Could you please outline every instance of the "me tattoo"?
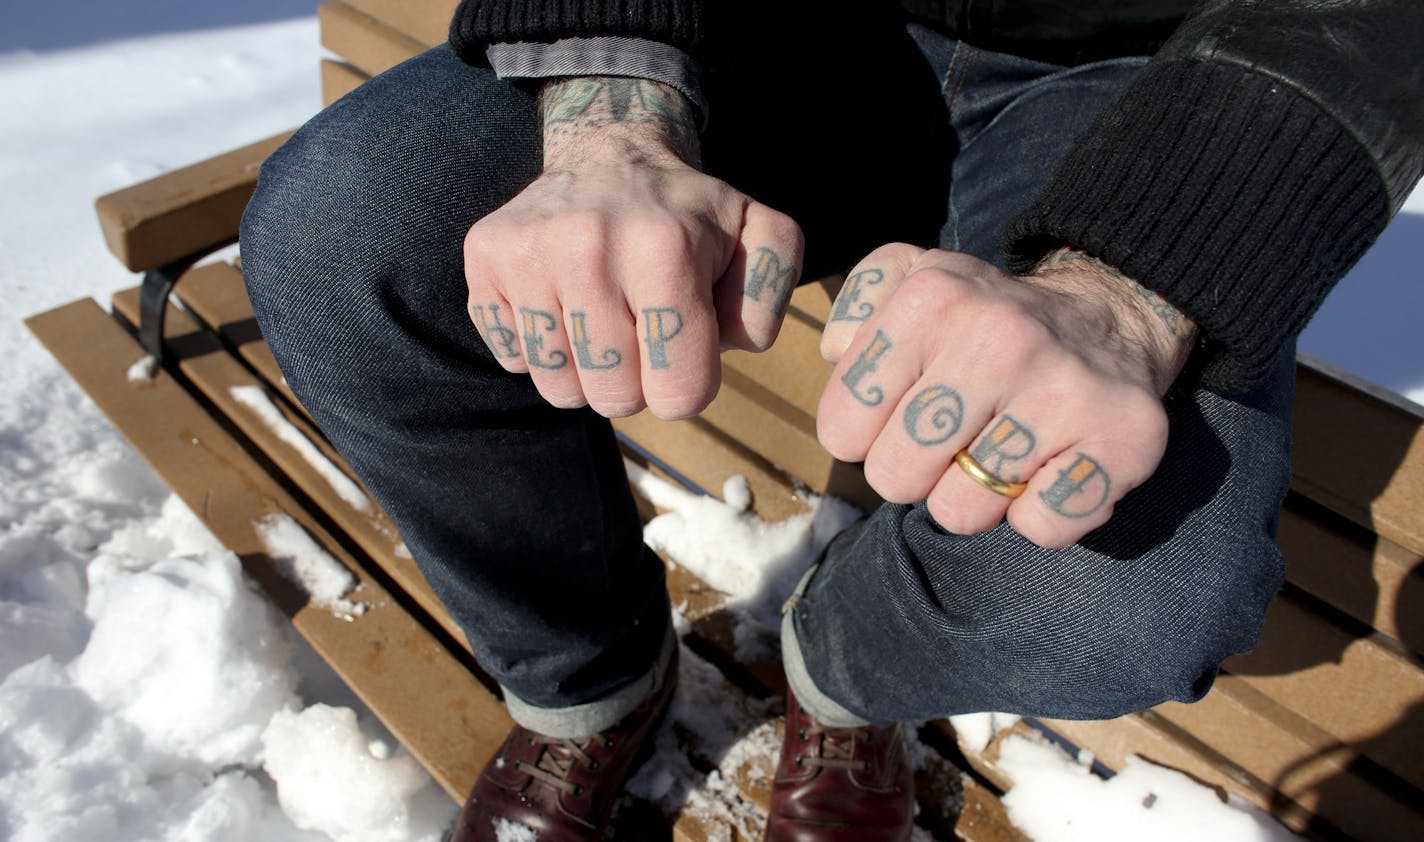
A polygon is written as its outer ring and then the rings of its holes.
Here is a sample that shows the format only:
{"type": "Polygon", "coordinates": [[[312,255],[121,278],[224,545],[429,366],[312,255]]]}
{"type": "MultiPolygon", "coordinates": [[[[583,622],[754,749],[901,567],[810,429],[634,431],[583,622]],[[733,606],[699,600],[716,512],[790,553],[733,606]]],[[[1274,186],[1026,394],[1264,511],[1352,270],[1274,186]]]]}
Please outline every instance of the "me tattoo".
{"type": "Polygon", "coordinates": [[[766,247],[760,247],[757,251],[756,259],[749,270],[744,289],[744,296],[761,302],[763,292],[769,290],[771,294],[770,306],[773,312],[779,316],[785,313],[795,284],[796,269],[794,265],[783,266],[782,261],[778,253],[766,247]]]}
{"type": "Polygon", "coordinates": [[[861,382],[877,369],[879,359],[891,348],[892,344],[883,331],[877,330],[873,339],[842,377],[842,381],[856,400],[867,406],[877,406],[884,401],[884,392],[880,386],[872,385],[862,391],[861,382]]]}
{"type": "Polygon", "coordinates": [[[985,433],[971,451],[970,456],[990,473],[1009,482],[1019,482],[1018,474],[1010,475],[1004,472],[1004,464],[1023,460],[1035,450],[1036,438],[1031,430],[1016,419],[1006,414],[985,433]]]}
{"type": "Polygon", "coordinates": [[[928,387],[915,395],[906,408],[903,421],[907,432],[916,443],[926,446],[933,446],[944,442],[957,433],[961,426],[964,414],[963,398],[952,388],[942,384],[928,387]]]}
{"type": "Polygon", "coordinates": [[[884,273],[881,269],[872,268],[860,271],[848,277],[837,297],[831,316],[831,321],[864,321],[874,314],[875,308],[872,304],[859,300],[864,287],[877,285],[883,281],[884,273]]]}
{"type": "Polygon", "coordinates": [[[479,333],[496,357],[507,358],[519,357],[519,352],[515,345],[515,332],[501,324],[498,304],[480,305],[471,303],[469,307],[472,318],[479,333]]]}
{"type": "Polygon", "coordinates": [[[567,363],[567,355],[559,350],[554,350],[545,355],[543,351],[545,335],[557,329],[558,323],[551,312],[520,307],[520,311],[522,319],[524,344],[529,365],[540,368],[552,370],[563,368],[567,363]]]}
{"type": "Polygon", "coordinates": [[[602,363],[596,362],[590,350],[591,343],[586,326],[586,315],[584,311],[571,311],[569,315],[572,327],[571,342],[576,353],[579,368],[587,369],[612,369],[622,362],[622,355],[617,349],[607,348],[601,352],[602,363]]]}
{"type": "Polygon", "coordinates": [[[1039,496],[1051,510],[1067,518],[1085,518],[1098,511],[1106,501],[1111,488],[1111,481],[1107,472],[1094,459],[1080,452],[1074,462],[1066,469],[1061,471],[1058,480],[1039,496]]]}
{"type": "Polygon", "coordinates": [[[679,334],[683,327],[683,320],[679,312],[672,308],[644,308],[642,312],[645,320],[645,342],[647,346],[649,367],[653,369],[666,369],[670,367],[666,347],[667,343],[679,334]]]}

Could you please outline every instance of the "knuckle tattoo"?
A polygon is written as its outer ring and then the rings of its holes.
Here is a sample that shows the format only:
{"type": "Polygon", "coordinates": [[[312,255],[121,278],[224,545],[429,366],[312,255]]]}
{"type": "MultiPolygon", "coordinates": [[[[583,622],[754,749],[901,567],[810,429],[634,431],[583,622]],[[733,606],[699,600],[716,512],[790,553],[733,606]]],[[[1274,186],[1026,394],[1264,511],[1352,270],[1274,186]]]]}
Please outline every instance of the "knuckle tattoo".
{"type": "Polygon", "coordinates": [[[1112,486],[1111,477],[1101,464],[1086,454],[1079,452],[1073,462],[1060,472],[1053,484],[1039,495],[1048,508],[1063,517],[1075,519],[1086,518],[1098,512],[1108,500],[1112,486]]]}
{"type": "Polygon", "coordinates": [[[883,282],[885,276],[883,270],[876,268],[870,268],[854,273],[846,279],[836,300],[831,316],[831,321],[864,321],[874,314],[876,308],[869,302],[860,299],[865,287],[874,286],[883,282]]]}
{"type": "Polygon", "coordinates": [[[923,446],[931,446],[941,444],[955,435],[961,427],[965,412],[963,399],[955,389],[942,383],[925,388],[915,395],[905,409],[903,420],[906,431],[913,441],[923,446]]]}
{"type": "Polygon", "coordinates": [[[544,348],[547,335],[558,329],[558,320],[548,311],[520,307],[523,330],[523,336],[528,362],[531,366],[548,370],[562,369],[567,363],[568,359],[565,353],[557,349],[545,352],[544,348]]]}
{"type": "Polygon", "coordinates": [[[883,331],[877,330],[871,342],[842,376],[842,382],[856,400],[864,405],[872,407],[880,405],[884,400],[884,391],[881,386],[872,384],[863,387],[863,381],[878,368],[879,361],[892,346],[892,342],[883,331]]]}
{"type": "Polygon", "coordinates": [[[776,251],[767,247],[758,247],[754,261],[749,266],[744,288],[744,297],[761,302],[765,293],[769,293],[769,299],[765,302],[775,316],[782,316],[789,305],[791,294],[795,287],[797,270],[794,263],[786,263],[776,251]]]}
{"type": "Polygon", "coordinates": [[[667,344],[680,334],[684,326],[683,316],[677,309],[668,307],[642,308],[645,323],[644,340],[648,351],[647,358],[650,369],[669,369],[670,363],[667,353],[667,344]]]}

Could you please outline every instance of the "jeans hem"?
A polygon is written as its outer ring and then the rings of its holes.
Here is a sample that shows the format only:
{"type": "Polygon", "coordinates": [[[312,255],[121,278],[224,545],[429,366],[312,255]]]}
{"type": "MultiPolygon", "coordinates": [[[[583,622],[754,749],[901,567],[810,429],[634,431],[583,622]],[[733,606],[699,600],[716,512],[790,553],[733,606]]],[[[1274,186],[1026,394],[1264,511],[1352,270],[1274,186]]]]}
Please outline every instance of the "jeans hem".
{"type": "Polygon", "coordinates": [[[544,708],[529,704],[502,686],[506,708],[512,719],[520,726],[545,736],[564,739],[579,739],[588,737],[610,728],[631,713],[646,699],[661,688],[669,678],[666,674],[677,640],[670,624],[656,662],[650,670],[612,694],[601,699],[565,708],[544,708]]]}
{"type": "Polygon", "coordinates": [[[848,710],[821,691],[812,678],[806,664],[796,635],[793,609],[817,568],[813,567],[803,578],[782,617],[781,638],[783,666],[790,691],[794,694],[801,707],[819,723],[833,727],[844,728],[862,727],[871,723],[848,710]]]}

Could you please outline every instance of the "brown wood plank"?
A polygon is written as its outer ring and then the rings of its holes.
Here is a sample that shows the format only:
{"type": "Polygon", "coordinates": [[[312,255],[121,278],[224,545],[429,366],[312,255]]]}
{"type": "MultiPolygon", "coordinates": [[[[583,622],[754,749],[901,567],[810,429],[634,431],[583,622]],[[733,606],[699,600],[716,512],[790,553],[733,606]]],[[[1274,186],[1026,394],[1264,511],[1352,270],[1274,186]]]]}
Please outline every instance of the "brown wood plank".
{"type": "Polygon", "coordinates": [[[366,14],[338,0],[329,0],[318,7],[321,44],[369,76],[374,76],[424,51],[425,45],[366,14]]]}
{"type": "Polygon", "coordinates": [[[144,354],[134,339],[94,303],[87,299],[27,319],[29,327],[167,483],[229,548],[301,632],[452,796],[463,797],[509,727],[509,721],[499,703],[351,557],[164,371],[143,382],[130,382],[126,370],[144,354]],[[289,516],[360,580],[360,590],[350,596],[368,609],[351,623],[307,602],[306,595],[282,578],[257,533],[256,523],[273,512],[289,516]]]}
{"type": "Polygon", "coordinates": [[[366,14],[391,28],[428,47],[447,41],[451,20],[460,0],[344,0],[350,7],[366,14]]]}
{"type": "Polygon", "coordinates": [[[1348,535],[1288,506],[1282,514],[1278,543],[1288,563],[1288,580],[1303,591],[1388,636],[1418,654],[1424,654],[1424,557],[1391,541],[1364,532],[1363,536],[1348,535]]]}
{"type": "Polygon", "coordinates": [[[722,354],[723,366],[736,371],[756,382],[812,419],[816,416],[821,394],[830,378],[833,366],[820,356],[819,346],[822,329],[820,325],[809,321],[796,313],[790,313],[786,318],[776,341],[770,349],[761,353],[733,350],[722,354]]]}
{"type": "Polygon", "coordinates": [[[236,239],[242,211],[253,194],[261,162],[291,134],[286,132],[99,197],[94,205],[109,249],[131,271],[145,271],[210,249],[236,239]]]}
{"type": "Polygon", "coordinates": [[[1358,753],[1271,701],[1237,676],[1222,675],[1211,693],[1195,704],[1168,703],[1152,709],[1151,714],[1190,734],[1193,738],[1281,792],[1284,799],[1298,803],[1299,811],[1280,801],[1272,812],[1289,826],[1301,829],[1311,812],[1353,837],[1386,840],[1420,839],[1424,834],[1424,803],[1417,792],[1377,781],[1378,774],[1358,753]]]}
{"type": "Polygon", "coordinates": [[[368,75],[346,62],[324,58],[320,60],[321,78],[322,106],[328,106],[352,91],[369,79],[368,75]]]}
{"type": "Polygon", "coordinates": [[[1297,373],[1294,431],[1294,489],[1391,541],[1424,555],[1424,421],[1417,408],[1401,398],[1386,395],[1379,389],[1310,358],[1304,358],[1297,373]]]}
{"type": "MultiPolygon", "coordinates": [[[[264,385],[235,359],[188,314],[170,304],[165,321],[164,339],[167,351],[173,355],[184,375],[323,511],[372,558],[422,610],[468,650],[462,630],[449,615],[408,554],[401,551],[401,538],[387,517],[367,494],[364,508],[359,508],[343,497],[303,454],[281,437],[268,423],[234,396],[231,389],[264,385]]],[[[288,423],[295,427],[331,464],[354,482],[355,474],[304,415],[285,408],[282,401],[272,401],[288,423]]],[[[114,309],[132,324],[138,313],[138,289],[122,291],[114,296],[114,309]]],[[[223,265],[194,269],[194,280],[208,273],[223,273],[223,265]]]]}
{"type": "Polygon", "coordinates": [[[1424,788],[1424,718],[1409,712],[1424,710],[1424,669],[1370,638],[1357,639],[1285,595],[1280,596],[1270,608],[1260,644],[1253,652],[1230,659],[1222,666],[1238,679],[1417,787],[1424,788]]]}

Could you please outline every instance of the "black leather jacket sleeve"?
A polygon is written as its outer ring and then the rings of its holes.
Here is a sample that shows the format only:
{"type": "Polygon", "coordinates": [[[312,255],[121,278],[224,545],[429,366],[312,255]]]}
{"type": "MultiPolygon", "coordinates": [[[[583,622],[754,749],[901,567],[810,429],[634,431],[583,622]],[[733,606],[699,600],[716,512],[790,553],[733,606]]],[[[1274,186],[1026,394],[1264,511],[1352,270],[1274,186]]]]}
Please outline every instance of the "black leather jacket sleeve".
{"type": "Polygon", "coordinates": [[[1199,324],[1205,340],[1199,355],[1206,386],[1229,393],[1258,383],[1282,349],[1289,348],[1327,293],[1377,237],[1424,171],[1424,3],[1419,0],[1206,0],[1063,158],[1040,196],[1010,227],[1006,243],[1011,266],[1025,272],[1050,250],[1069,243],[1094,254],[1165,297],[1199,324]]]}

